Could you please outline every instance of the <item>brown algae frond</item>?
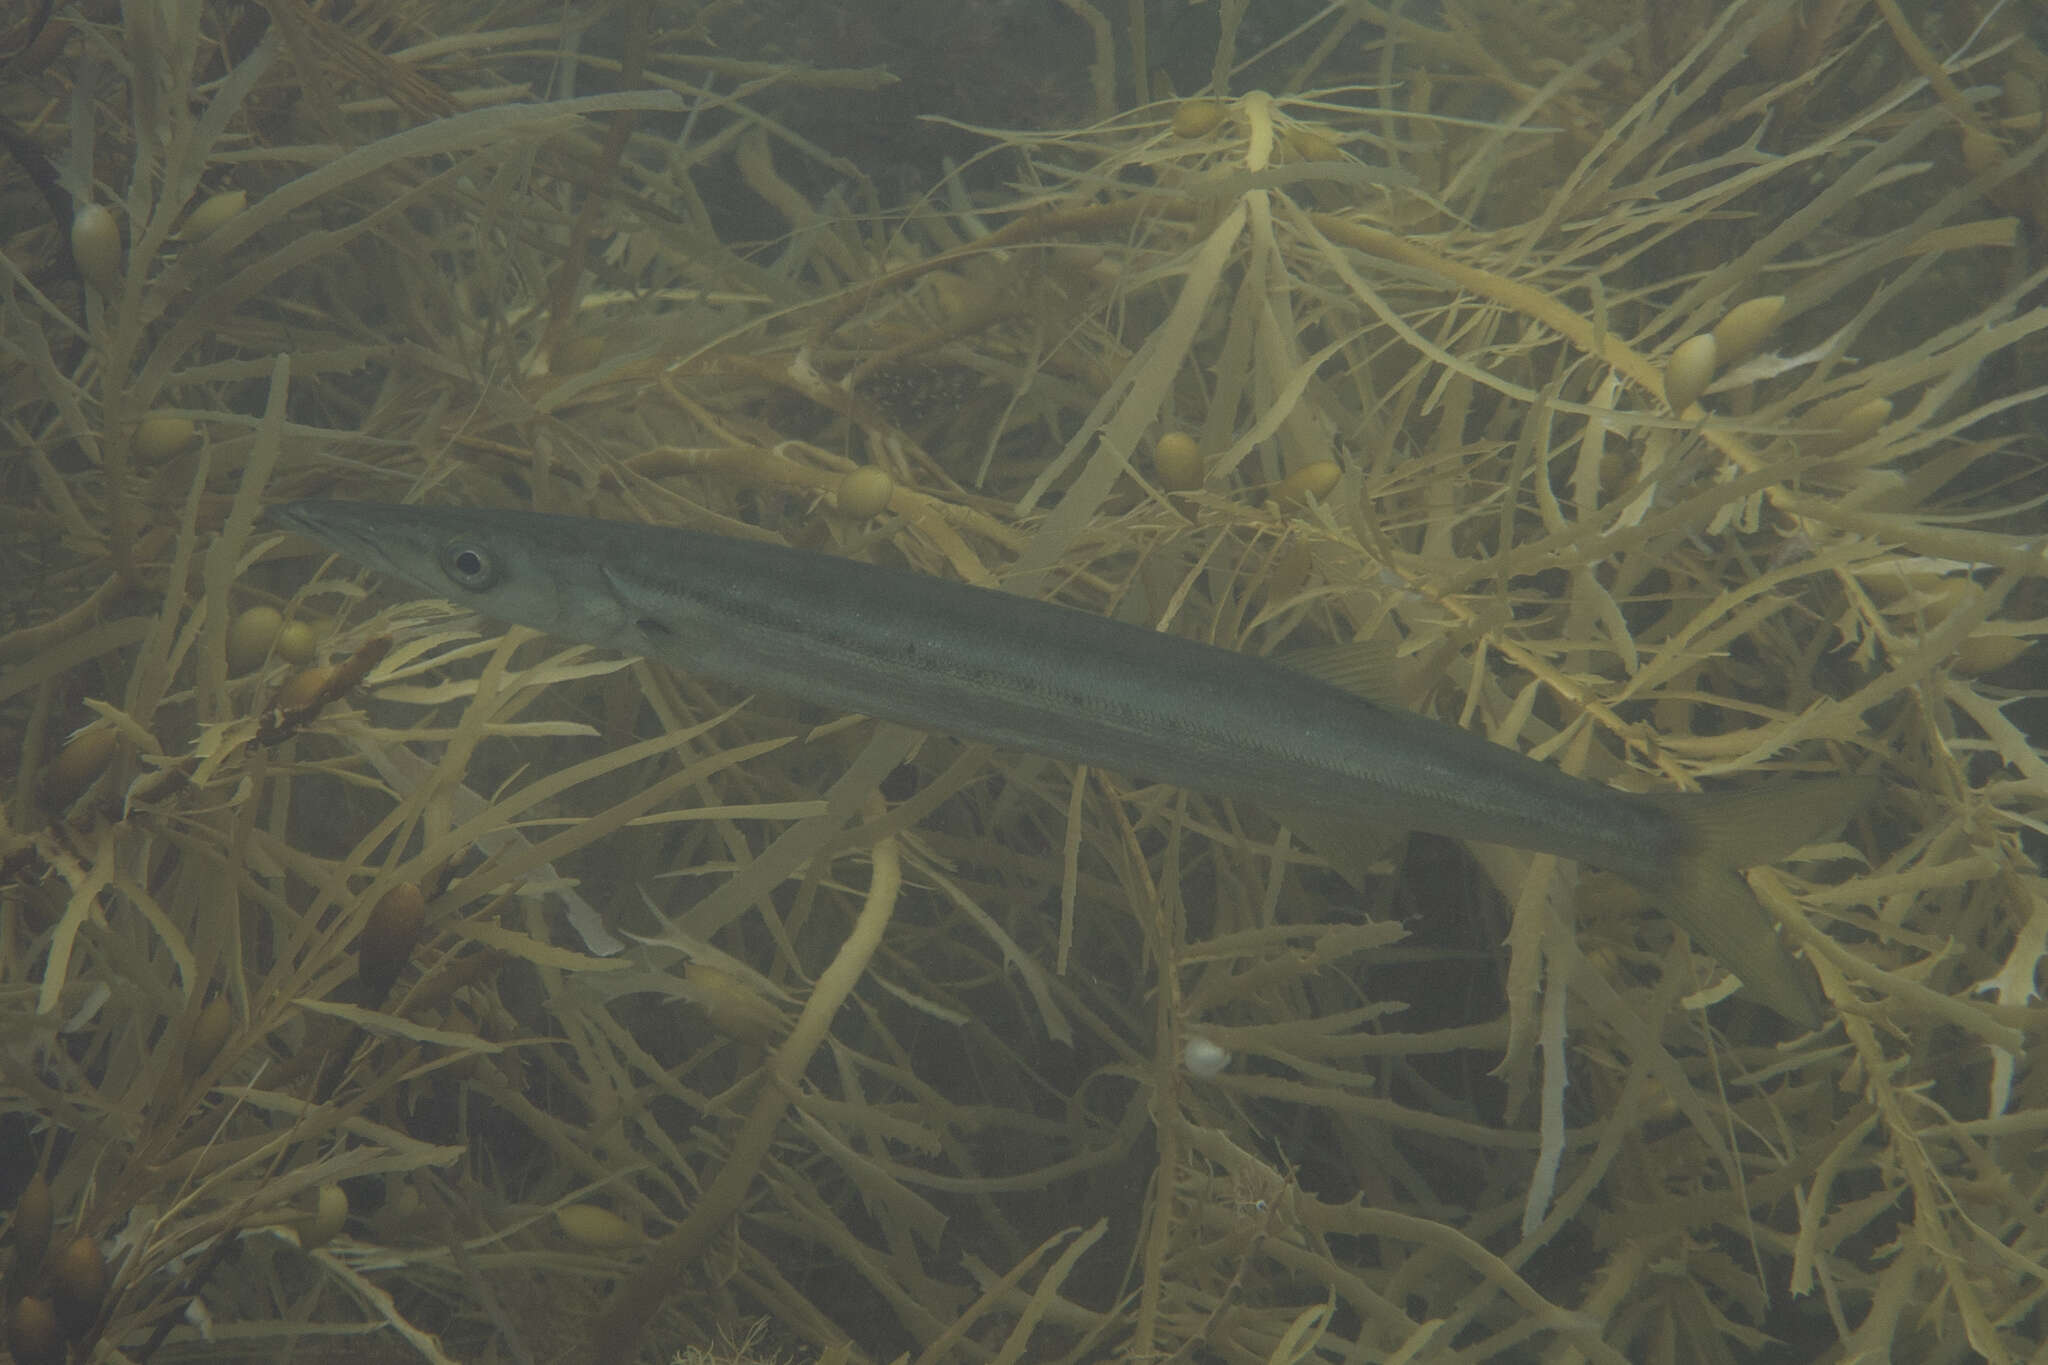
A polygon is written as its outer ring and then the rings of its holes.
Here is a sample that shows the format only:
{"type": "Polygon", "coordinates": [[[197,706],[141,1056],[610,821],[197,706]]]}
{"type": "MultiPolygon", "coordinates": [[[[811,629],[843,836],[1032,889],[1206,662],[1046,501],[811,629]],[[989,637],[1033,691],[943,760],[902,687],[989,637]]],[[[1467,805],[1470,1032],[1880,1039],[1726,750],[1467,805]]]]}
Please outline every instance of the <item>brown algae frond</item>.
{"type": "Polygon", "coordinates": [[[2040,1332],[2038,965],[2048,950],[2037,641],[2044,629],[2040,229],[2048,220],[2047,62],[2022,6],[1470,0],[1451,22],[1412,6],[687,6],[231,6],[55,7],[4,33],[4,259],[0,703],[11,766],[0,813],[0,1117],[22,1157],[0,1181],[5,1328],[17,1354],[366,1359],[787,1359],[1639,1360],[2031,1358],[2040,1332]],[[264,503],[320,495],[541,508],[758,535],[1034,595],[1320,669],[1574,771],[1639,792],[1864,775],[1882,795],[1841,834],[1748,881],[1829,999],[1821,1029],[1788,1031],[1615,878],[1543,857],[1371,830],[874,726],[457,616],[258,528],[264,503]],[[883,110],[915,130],[877,156],[883,110]]]}

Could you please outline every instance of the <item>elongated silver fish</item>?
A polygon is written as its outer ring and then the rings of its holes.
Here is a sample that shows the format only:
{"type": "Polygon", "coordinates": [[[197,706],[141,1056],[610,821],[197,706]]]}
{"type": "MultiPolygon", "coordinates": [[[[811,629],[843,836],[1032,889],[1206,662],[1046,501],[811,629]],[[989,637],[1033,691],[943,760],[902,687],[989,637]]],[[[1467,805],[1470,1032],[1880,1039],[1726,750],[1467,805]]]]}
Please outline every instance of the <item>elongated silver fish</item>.
{"type": "Polygon", "coordinates": [[[1621,793],[1402,708],[1382,705],[1283,665],[1039,601],[835,557],[699,532],[523,512],[307,500],[270,508],[271,520],[432,594],[561,638],[647,656],[704,676],[939,732],[1152,778],[1285,811],[1311,810],[1354,818],[1359,828],[1414,829],[1548,853],[1605,867],[1634,884],[1740,977],[1757,999],[1800,1023],[1818,1021],[1817,999],[1738,870],[1779,860],[1837,828],[1871,791],[1864,779],[1815,779],[1729,795],[1621,793]]]}

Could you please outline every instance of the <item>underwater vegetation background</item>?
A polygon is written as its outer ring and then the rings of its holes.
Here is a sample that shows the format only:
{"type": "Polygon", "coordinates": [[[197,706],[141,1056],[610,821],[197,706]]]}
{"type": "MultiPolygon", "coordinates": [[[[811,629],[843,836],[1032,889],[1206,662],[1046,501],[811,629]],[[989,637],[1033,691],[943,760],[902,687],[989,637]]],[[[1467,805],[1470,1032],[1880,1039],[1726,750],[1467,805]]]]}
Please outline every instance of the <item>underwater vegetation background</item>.
{"type": "Polygon", "coordinates": [[[2043,690],[2048,32],[2038,6],[1983,0],[902,1],[504,0],[37,1],[0,14],[0,1304],[16,1361],[2023,1362],[2048,1334],[2048,1103],[2037,973],[2048,944],[2043,690]],[[537,508],[754,535],[1028,593],[1264,655],[1363,641],[1395,657],[1402,702],[1590,776],[1641,791],[1873,772],[1884,794],[1833,842],[1749,877],[1832,1004],[1804,1035],[1763,1010],[1615,879],[1542,856],[1355,830],[1350,851],[1201,795],[732,693],[426,603],[255,525],[266,502],[319,495],[537,508]]]}

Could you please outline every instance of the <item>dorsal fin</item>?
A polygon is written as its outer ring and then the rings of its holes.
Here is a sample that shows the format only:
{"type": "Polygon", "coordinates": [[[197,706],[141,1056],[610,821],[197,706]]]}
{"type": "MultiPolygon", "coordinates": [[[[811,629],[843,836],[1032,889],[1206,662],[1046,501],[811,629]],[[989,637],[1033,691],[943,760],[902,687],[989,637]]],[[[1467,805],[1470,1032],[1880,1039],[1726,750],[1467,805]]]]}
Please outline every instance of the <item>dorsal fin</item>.
{"type": "Polygon", "coordinates": [[[1394,644],[1380,639],[1362,639],[1345,643],[1304,648],[1273,656],[1273,662],[1305,674],[1378,705],[1400,706],[1394,644]]]}

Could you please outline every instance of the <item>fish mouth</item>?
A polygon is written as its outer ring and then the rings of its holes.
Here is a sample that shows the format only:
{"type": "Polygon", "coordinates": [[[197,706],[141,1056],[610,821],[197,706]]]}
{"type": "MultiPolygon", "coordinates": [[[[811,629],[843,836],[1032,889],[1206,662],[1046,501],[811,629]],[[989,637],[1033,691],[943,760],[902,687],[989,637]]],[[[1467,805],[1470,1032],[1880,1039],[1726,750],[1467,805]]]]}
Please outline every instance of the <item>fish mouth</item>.
{"type": "Polygon", "coordinates": [[[328,532],[328,522],[319,514],[326,504],[321,500],[304,499],[268,505],[262,510],[262,520],[281,529],[299,532],[316,538],[325,539],[328,532]]]}
{"type": "Polygon", "coordinates": [[[262,517],[267,524],[315,540],[333,551],[387,574],[398,572],[384,551],[379,539],[366,524],[360,511],[351,504],[319,499],[305,499],[267,506],[262,517]]]}

